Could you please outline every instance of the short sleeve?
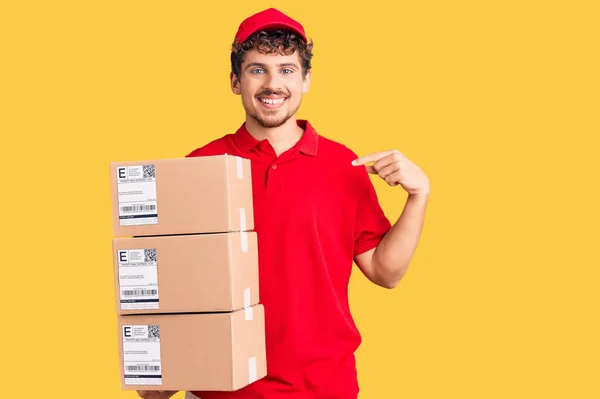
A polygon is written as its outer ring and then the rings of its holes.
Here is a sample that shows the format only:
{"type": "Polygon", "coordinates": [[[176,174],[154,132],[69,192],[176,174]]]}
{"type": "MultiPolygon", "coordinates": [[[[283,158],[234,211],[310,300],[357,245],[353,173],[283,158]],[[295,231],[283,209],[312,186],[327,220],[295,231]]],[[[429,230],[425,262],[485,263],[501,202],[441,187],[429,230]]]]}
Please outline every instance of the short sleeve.
{"type": "Polygon", "coordinates": [[[358,202],[355,227],[354,257],[376,247],[384,236],[391,228],[391,224],[380,205],[375,189],[366,171],[366,169],[362,168],[358,181],[360,193],[358,202]]]}

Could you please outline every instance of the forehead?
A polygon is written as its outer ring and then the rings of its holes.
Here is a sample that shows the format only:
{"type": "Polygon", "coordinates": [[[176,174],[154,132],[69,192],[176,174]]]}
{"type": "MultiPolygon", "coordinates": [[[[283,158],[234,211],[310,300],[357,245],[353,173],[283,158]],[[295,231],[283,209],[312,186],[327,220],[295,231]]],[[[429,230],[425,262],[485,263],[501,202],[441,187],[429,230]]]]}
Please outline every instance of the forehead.
{"type": "Polygon", "coordinates": [[[260,53],[257,49],[253,49],[244,55],[243,65],[246,65],[250,63],[259,63],[267,65],[274,66],[285,63],[293,63],[300,66],[300,59],[299,55],[297,51],[289,55],[273,54],[266,54],[260,53]]]}

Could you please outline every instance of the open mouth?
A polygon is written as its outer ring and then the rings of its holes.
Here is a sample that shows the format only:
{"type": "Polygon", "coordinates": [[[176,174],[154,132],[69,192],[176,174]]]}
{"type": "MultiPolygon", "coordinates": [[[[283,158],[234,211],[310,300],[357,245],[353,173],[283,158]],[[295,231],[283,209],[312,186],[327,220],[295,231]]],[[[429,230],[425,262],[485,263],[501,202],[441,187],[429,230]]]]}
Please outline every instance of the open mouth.
{"type": "Polygon", "coordinates": [[[258,99],[265,108],[271,109],[275,109],[280,107],[284,104],[287,99],[287,97],[270,98],[264,97],[259,97],[258,99]]]}

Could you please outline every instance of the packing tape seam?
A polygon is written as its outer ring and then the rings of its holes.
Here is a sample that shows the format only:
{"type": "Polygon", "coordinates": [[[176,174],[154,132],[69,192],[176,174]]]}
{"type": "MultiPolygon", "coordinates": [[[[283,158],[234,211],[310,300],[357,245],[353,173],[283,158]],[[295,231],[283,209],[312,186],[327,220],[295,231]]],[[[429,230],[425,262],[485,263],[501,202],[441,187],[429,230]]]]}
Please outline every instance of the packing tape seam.
{"type": "Polygon", "coordinates": [[[240,216],[240,230],[242,231],[246,231],[247,226],[246,223],[246,213],[245,208],[240,208],[240,212],[239,210],[240,216]]]}
{"type": "Polygon", "coordinates": [[[236,155],[237,169],[237,176],[239,179],[243,179],[243,162],[241,157],[237,156],[236,155]]]}
{"type": "Polygon", "coordinates": [[[257,373],[257,361],[256,357],[249,357],[248,360],[249,381],[250,384],[256,381],[258,376],[257,373]]]}
{"type": "Polygon", "coordinates": [[[242,231],[241,234],[241,251],[244,252],[248,252],[248,233],[244,231],[242,231]]]}
{"type": "Polygon", "coordinates": [[[245,317],[246,321],[253,320],[253,310],[251,306],[251,291],[250,287],[248,287],[244,289],[244,303],[245,317]]]}
{"type": "Polygon", "coordinates": [[[245,315],[246,321],[252,321],[253,319],[253,308],[251,307],[246,307],[245,310],[245,315]]]}

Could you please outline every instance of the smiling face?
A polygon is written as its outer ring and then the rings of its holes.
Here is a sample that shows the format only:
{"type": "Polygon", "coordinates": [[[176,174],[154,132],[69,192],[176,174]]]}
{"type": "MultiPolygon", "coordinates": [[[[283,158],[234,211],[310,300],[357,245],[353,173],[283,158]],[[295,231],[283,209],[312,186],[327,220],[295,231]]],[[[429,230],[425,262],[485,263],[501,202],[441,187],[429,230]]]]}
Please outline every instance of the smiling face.
{"type": "Polygon", "coordinates": [[[299,56],[296,51],[290,55],[266,54],[260,52],[255,48],[245,54],[239,73],[239,77],[232,72],[231,77],[231,86],[234,93],[240,95],[248,118],[253,118],[260,126],[270,128],[281,126],[295,115],[300,106],[303,94],[309,91],[310,85],[310,71],[304,76],[299,56]]]}

